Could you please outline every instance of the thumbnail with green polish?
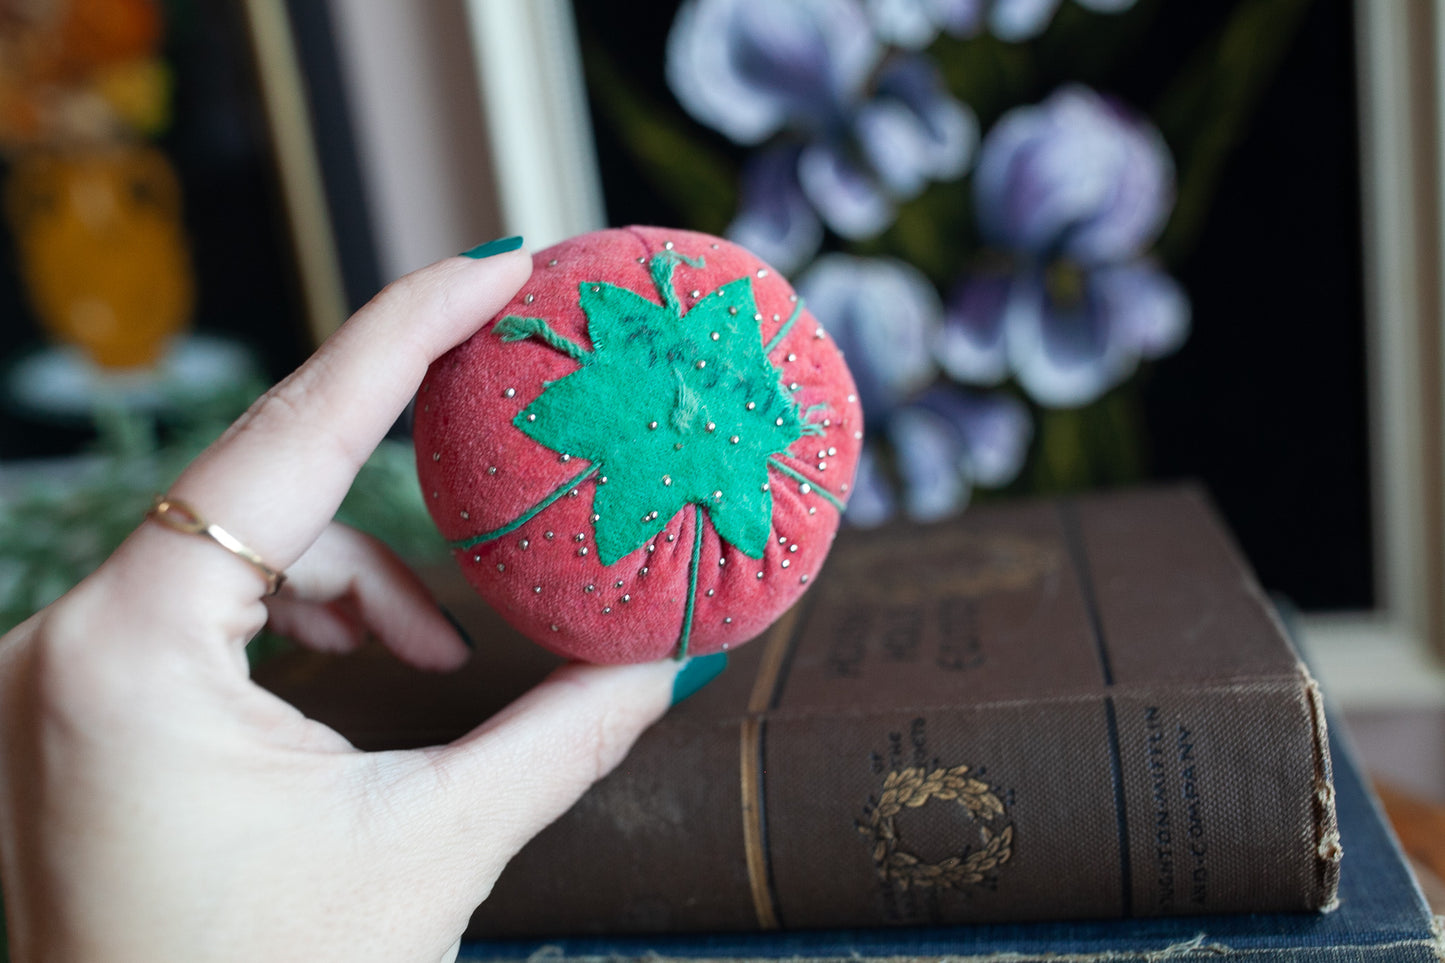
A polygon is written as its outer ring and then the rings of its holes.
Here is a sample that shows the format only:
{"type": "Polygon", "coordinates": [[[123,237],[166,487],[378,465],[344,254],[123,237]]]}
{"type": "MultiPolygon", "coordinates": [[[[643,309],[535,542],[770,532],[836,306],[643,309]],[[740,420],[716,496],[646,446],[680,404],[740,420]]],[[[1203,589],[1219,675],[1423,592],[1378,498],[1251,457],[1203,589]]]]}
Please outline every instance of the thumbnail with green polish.
{"type": "Polygon", "coordinates": [[[728,655],[722,651],[711,655],[692,658],[682,668],[675,677],[672,696],[671,705],[675,705],[692,695],[719,675],[727,665],[728,655]]]}
{"type": "Polygon", "coordinates": [[[522,246],[523,242],[522,236],[510,236],[481,244],[463,252],[460,256],[476,259],[483,259],[491,256],[516,250],[522,246]]]}

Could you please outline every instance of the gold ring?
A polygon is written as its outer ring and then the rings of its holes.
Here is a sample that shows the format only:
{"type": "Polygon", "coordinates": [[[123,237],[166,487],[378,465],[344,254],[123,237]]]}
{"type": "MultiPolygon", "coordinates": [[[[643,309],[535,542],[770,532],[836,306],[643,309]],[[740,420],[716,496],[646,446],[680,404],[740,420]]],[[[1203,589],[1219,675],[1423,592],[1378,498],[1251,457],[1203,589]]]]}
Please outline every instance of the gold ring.
{"type": "Polygon", "coordinates": [[[261,574],[266,581],[268,596],[276,594],[286,579],[285,574],[269,566],[254,552],[222,528],[207,521],[186,502],[164,495],[155,495],[153,507],[147,512],[146,517],[179,532],[207,537],[228,551],[247,562],[261,574]]]}

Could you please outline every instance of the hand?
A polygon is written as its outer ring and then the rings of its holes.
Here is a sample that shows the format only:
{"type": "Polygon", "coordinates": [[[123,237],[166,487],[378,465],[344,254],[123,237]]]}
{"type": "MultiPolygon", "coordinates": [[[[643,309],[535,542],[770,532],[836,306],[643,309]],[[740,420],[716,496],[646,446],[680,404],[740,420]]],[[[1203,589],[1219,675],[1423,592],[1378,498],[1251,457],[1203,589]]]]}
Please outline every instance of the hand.
{"type": "Polygon", "coordinates": [[[0,870],[15,960],[451,960],[470,915],[514,852],[620,760],[640,732],[667,709],[678,664],[566,668],[452,745],[416,751],[365,753],[249,681],[244,645],[268,621],[315,648],[350,649],[364,627],[414,665],[443,671],[462,664],[469,652],[414,575],[378,543],[329,522],[358,468],[411,398],[432,360],[465,338],[506,303],[530,274],[530,257],[517,251],[477,261],[453,257],[395,282],[353,317],[299,370],[267,394],[184,473],[171,490],[289,576],[285,590],[267,604],[259,571],[207,539],[144,523],[106,563],[65,597],[0,640],[0,870]]]}

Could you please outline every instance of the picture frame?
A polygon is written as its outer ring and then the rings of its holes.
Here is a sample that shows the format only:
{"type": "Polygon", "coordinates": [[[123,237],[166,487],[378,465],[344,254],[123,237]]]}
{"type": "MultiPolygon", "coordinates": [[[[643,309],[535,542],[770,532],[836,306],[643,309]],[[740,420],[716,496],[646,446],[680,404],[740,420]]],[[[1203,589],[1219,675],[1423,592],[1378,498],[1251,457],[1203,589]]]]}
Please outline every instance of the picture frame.
{"type": "MultiPolygon", "coordinates": [[[[83,448],[94,435],[94,406],[160,414],[223,390],[227,402],[287,374],[379,286],[369,215],[358,188],[360,182],[327,6],[275,0],[230,0],[220,4],[179,3],[131,8],[153,18],[155,72],[164,78],[153,128],[72,144],[63,137],[11,143],[0,170],[20,170],[28,158],[83,158],[127,144],[138,145],[171,171],[179,193],[177,221],[186,267],[175,270],[194,292],[187,322],[150,367],[109,370],[86,362],[87,353],[50,334],[37,311],[18,257],[21,241],[13,226],[0,241],[0,311],[13,319],[0,332],[0,359],[5,366],[3,399],[10,416],[0,428],[0,459],[63,457],[83,448]]],[[[77,161],[57,160],[55,177],[81,177],[77,161]]],[[[58,29],[47,20],[27,29],[58,29]]],[[[83,78],[73,84],[86,97],[83,78]]]]}
{"type": "Polygon", "coordinates": [[[1439,93],[1445,74],[1445,3],[1397,4],[1359,0],[1355,3],[1364,232],[1364,265],[1370,394],[1369,401],[1377,605],[1372,610],[1307,618],[1304,631],[1318,672],[1335,698],[1348,706],[1366,708],[1445,706],[1445,427],[1442,338],[1444,208],[1445,156],[1441,146],[1445,109],[1439,93]]]}
{"type": "MultiPolygon", "coordinates": [[[[1445,706],[1445,441],[1445,404],[1442,306],[1445,302],[1445,273],[1439,268],[1445,247],[1445,155],[1440,142],[1445,123],[1445,0],[1410,5],[1354,0],[1364,247],[1371,503],[1376,603],[1369,609],[1304,616],[1301,640],[1311,664],[1333,698],[1349,708],[1445,706]]],[[[581,72],[569,67],[581,58],[564,0],[469,0],[479,93],[499,148],[495,171],[509,229],[551,239],[603,224],[595,154],[586,147],[588,120],[581,72]],[[546,189],[560,182],[586,199],[565,218],[547,207],[546,189]],[[540,81],[515,66],[521,63],[555,65],[540,81]],[[503,134],[525,120],[529,137],[508,139],[503,134]]]]}

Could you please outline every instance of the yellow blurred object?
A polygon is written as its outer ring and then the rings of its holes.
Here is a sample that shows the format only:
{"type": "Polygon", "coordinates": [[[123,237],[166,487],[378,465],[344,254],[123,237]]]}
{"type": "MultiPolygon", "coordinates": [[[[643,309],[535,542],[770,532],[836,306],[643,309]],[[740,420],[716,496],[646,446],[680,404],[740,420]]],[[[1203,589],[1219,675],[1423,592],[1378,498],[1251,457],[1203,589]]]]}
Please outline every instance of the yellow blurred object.
{"type": "Polygon", "coordinates": [[[35,153],[17,160],[5,186],[5,208],[19,247],[21,272],[32,305],[43,326],[56,339],[80,346],[99,364],[113,368],[152,365],[161,355],[168,339],[188,325],[194,301],[194,279],[181,217],[180,184],[168,159],[155,148],[118,146],[85,153],[35,153]]]}
{"type": "Polygon", "coordinates": [[[171,73],[166,64],[156,57],[115,64],[101,68],[95,76],[95,86],[98,92],[125,124],[144,134],[158,134],[170,124],[170,95],[172,87],[171,73]]]}

